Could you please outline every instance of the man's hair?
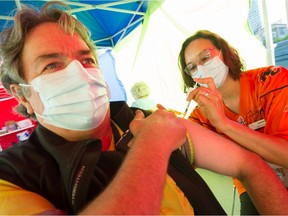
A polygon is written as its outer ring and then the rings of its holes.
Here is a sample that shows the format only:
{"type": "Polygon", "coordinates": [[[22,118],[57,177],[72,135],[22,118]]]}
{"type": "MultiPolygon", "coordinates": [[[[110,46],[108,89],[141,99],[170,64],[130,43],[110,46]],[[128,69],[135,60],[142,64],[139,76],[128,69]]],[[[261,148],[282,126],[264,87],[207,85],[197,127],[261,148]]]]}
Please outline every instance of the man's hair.
{"type": "Polygon", "coordinates": [[[185,57],[185,51],[188,45],[193,41],[199,39],[205,39],[210,40],[215,47],[222,52],[224,63],[228,66],[229,70],[229,76],[230,76],[235,80],[239,79],[241,72],[244,71],[245,67],[244,62],[239,56],[237,50],[230,45],[227,41],[218,35],[214,33],[207,30],[200,30],[185,40],[182,45],[178,58],[178,64],[184,83],[184,92],[186,92],[189,87],[193,87],[195,83],[193,80],[184,70],[186,66],[185,57]]]}
{"type": "MultiPolygon", "coordinates": [[[[75,32],[80,36],[87,45],[97,61],[96,48],[93,42],[90,38],[91,34],[89,30],[80,22],[70,14],[70,7],[65,3],[58,1],[52,1],[44,4],[41,10],[23,5],[22,9],[15,14],[14,24],[0,33],[0,56],[2,63],[0,70],[0,75],[1,81],[5,89],[11,94],[10,85],[13,84],[26,83],[24,79],[23,72],[22,61],[21,57],[26,38],[30,31],[42,23],[49,22],[57,23],[66,33],[71,35],[75,32]]],[[[15,111],[26,117],[33,117],[28,114],[26,109],[23,105],[19,104],[15,111]]],[[[21,95],[29,95],[29,91],[22,88],[19,93],[21,95]]]]}
{"type": "Polygon", "coordinates": [[[144,82],[137,82],[132,86],[131,90],[132,96],[133,94],[134,99],[137,99],[149,96],[150,94],[150,89],[148,85],[144,82]]]}

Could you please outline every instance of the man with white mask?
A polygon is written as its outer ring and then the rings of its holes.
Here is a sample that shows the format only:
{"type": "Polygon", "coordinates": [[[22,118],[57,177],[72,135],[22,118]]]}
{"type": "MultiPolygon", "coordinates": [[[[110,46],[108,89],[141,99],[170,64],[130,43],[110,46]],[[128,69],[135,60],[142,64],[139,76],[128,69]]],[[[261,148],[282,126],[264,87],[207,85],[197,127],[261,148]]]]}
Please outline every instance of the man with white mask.
{"type": "MultiPolygon", "coordinates": [[[[187,100],[194,100],[199,104],[192,112],[189,117],[190,120],[224,136],[228,137],[236,143],[258,154],[266,160],[287,187],[288,187],[288,99],[288,70],[283,67],[269,66],[245,71],[243,62],[238,54],[237,50],[230,45],[225,39],[218,35],[207,30],[199,30],[183,42],[181,50],[179,54],[179,63],[180,69],[184,83],[184,89],[193,87],[195,82],[199,83],[200,87],[189,93],[187,100]]],[[[240,182],[234,179],[234,183],[238,190],[240,196],[241,206],[240,210],[243,215],[258,214],[246,190],[240,182]]]]}
{"type": "Polygon", "coordinates": [[[32,80],[30,84],[18,84],[21,86],[32,87],[39,95],[44,106],[44,110],[41,116],[34,111],[35,115],[39,118],[43,119],[45,123],[70,130],[89,130],[98,127],[103,121],[109,106],[109,100],[108,89],[101,72],[98,68],[84,68],[78,60],[73,60],[63,69],[54,73],[50,73],[44,74],[32,80]],[[72,118],[74,122],[70,122],[72,118]]]}
{"type": "Polygon", "coordinates": [[[227,175],[236,176],[251,190],[251,196],[262,214],[288,214],[288,196],[287,191],[273,171],[259,156],[242,148],[230,141],[198,125],[177,117],[172,113],[163,109],[157,110],[150,115],[144,111],[130,109],[125,102],[109,102],[109,91],[98,66],[94,45],[86,28],[71,15],[57,6],[63,6],[69,9],[65,3],[48,1],[40,12],[25,7],[16,13],[14,25],[1,33],[0,52],[3,63],[1,67],[1,81],[5,88],[19,100],[18,113],[37,119],[37,126],[27,141],[7,149],[0,154],[0,214],[11,215],[22,214],[107,214],[111,215],[118,214],[199,214],[220,212],[225,213],[219,204],[213,200],[213,196],[196,174],[191,164],[227,175]],[[186,172],[180,172],[183,166],[194,178],[190,178],[186,172]],[[258,172],[251,164],[256,164],[262,170],[258,172]],[[184,177],[185,188],[177,176],[184,177]],[[176,157],[182,163],[174,164],[176,157]],[[264,198],[268,193],[272,200],[264,198]],[[205,208],[208,201],[212,206],[205,208]],[[248,166],[242,166],[248,160],[248,166]],[[214,143],[213,148],[208,144],[214,143]]]}

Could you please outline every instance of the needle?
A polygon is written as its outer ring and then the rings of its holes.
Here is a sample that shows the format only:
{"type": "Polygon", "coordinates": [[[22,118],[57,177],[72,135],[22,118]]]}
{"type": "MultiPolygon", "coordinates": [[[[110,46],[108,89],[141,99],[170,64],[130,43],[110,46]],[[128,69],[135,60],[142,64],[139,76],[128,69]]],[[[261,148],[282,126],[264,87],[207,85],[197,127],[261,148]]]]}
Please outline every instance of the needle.
{"type": "MultiPolygon", "coordinates": [[[[183,115],[183,118],[185,118],[187,114],[189,108],[192,100],[190,100],[187,105],[183,115]]],[[[187,95],[188,94],[195,89],[201,86],[200,85],[200,84],[196,82],[194,86],[195,87],[189,88],[187,95]]]]}
{"type": "Polygon", "coordinates": [[[183,115],[183,117],[184,119],[186,115],[190,106],[191,102],[191,100],[190,100],[187,105],[183,115]]]}

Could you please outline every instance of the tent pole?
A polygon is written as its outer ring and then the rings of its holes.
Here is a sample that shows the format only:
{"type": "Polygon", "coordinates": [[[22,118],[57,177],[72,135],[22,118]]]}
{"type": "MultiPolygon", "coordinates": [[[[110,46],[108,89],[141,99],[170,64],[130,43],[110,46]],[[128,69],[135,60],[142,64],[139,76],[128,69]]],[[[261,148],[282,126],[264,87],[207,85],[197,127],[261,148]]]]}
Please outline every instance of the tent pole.
{"type": "Polygon", "coordinates": [[[264,23],[264,30],[265,34],[266,48],[268,62],[268,65],[275,65],[274,49],[272,33],[271,24],[268,15],[266,1],[268,0],[262,0],[262,7],[264,23]]]}
{"type": "Polygon", "coordinates": [[[288,20],[288,0],[285,0],[285,5],[286,19],[286,26],[287,28],[288,20]]]}

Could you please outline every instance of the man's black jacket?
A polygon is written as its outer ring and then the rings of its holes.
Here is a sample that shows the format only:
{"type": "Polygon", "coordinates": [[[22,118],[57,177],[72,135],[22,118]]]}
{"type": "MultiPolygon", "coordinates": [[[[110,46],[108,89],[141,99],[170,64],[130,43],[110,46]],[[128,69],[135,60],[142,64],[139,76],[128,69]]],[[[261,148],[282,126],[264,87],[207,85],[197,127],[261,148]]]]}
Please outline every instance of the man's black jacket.
{"type": "MultiPolygon", "coordinates": [[[[101,152],[101,140],[86,140],[74,142],[70,142],[57,135],[38,124],[36,128],[26,142],[17,144],[0,153],[0,178],[15,184],[27,190],[32,191],[44,197],[52,203],[57,208],[65,211],[69,214],[76,214],[92,199],[101,193],[109,183],[114,176],[122,162],[125,156],[125,152],[121,151],[111,151],[101,152]]],[[[192,205],[196,214],[226,214],[205,183],[179,151],[174,151],[171,157],[168,169],[168,173],[182,190],[192,205]]],[[[129,124],[133,118],[135,109],[129,108],[125,102],[111,102],[110,106],[111,114],[111,119],[124,131],[129,130],[129,124]]],[[[114,139],[116,143],[120,138],[119,132],[112,123],[114,139]]],[[[122,142],[128,142],[127,138],[120,141],[122,142]]]]}

